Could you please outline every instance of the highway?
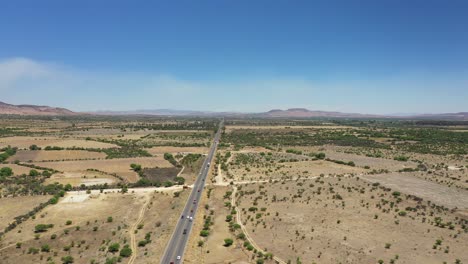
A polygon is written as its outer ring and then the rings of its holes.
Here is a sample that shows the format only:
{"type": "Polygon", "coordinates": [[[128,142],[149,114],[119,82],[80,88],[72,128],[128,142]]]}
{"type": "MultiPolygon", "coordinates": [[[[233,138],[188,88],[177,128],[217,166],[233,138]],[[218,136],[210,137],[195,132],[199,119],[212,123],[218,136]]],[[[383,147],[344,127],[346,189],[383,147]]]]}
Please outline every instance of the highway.
{"type": "Polygon", "coordinates": [[[199,174],[193,186],[192,192],[189,197],[170,240],[167,245],[164,253],[161,259],[161,264],[178,264],[183,262],[183,257],[187,242],[188,242],[193,225],[195,217],[203,191],[211,163],[216,151],[217,146],[220,138],[223,125],[223,121],[222,120],[216,133],[208,154],[206,157],[199,174]]]}

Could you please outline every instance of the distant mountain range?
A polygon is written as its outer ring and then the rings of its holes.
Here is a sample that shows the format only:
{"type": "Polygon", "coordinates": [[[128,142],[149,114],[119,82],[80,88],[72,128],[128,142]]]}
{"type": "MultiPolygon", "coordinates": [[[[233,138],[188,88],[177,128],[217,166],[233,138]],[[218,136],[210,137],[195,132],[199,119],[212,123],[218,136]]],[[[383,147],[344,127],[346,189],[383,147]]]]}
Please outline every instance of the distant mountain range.
{"type": "Polygon", "coordinates": [[[33,115],[48,116],[79,115],[79,113],[74,112],[64,108],[52,107],[47,106],[31,105],[16,105],[8,104],[0,101],[0,114],[11,115],[33,115]]]}
{"type": "Polygon", "coordinates": [[[328,111],[314,111],[303,108],[293,108],[285,110],[277,109],[271,110],[267,112],[253,113],[229,112],[196,111],[184,110],[161,109],[151,110],[119,111],[76,112],[63,108],[51,107],[47,106],[27,105],[14,105],[0,102],[0,114],[15,115],[30,115],[53,116],[91,115],[109,115],[114,116],[137,115],[160,116],[215,117],[223,117],[256,118],[345,118],[385,118],[429,120],[445,120],[468,121],[468,112],[433,114],[421,114],[405,116],[397,115],[380,115],[353,113],[348,113],[328,111]]]}
{"type": "Polygon", "coordinates": [[[383,116],[354,113],[347,113],[328,111],[313,111],[303,108],[292,108],[285,110],[277,109],[271,110],[267,112],[254,114],[259,117],[278,118],[304,118],[321,117],[344,118],[377,118],[383,116]]]}

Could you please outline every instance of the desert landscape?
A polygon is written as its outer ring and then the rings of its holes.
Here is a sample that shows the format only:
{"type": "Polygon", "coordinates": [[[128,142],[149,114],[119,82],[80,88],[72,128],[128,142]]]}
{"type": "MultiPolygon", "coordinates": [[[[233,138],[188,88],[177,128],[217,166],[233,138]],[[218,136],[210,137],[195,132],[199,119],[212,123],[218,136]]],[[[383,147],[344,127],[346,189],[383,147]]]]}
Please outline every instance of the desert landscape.
{"type": "MultiPolygon", "coordinates": [[[[200,202],[200,211],[193,221],[194,225],[187,244],[185,262],[191,263],[468,263],[466,251],[468,236],[468,126],[419,124],[403,121],[389,125],[386,121],[370,122],[304,120],[298,121],[275,121],[226,119],[200,202]]],[[[0,142],[2,146],[0,217],[3,221],[0,245],[1,263],[151,263],[162,257],[193,184],[197,181],[217,120],[140,118],[136,126],[131,119],[111,118],[49,119],[38,124],[33,117],[2,119],[3,127],[0,142]]]]}

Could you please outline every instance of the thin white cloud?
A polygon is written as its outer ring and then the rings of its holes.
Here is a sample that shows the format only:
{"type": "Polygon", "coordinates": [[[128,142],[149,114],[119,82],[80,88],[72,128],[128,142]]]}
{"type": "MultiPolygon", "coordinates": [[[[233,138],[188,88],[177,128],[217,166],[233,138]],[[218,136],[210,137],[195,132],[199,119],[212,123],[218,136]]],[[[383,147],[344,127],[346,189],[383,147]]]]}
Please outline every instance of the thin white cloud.
{"type": "Polygon", "coordinates": [[[35,79],[47,77],[50,77],[53,73],[52,67],[45,64],[42,64],[29,59],[23,58],[14,58],[0,61],[0,89],[3,90],[10,88],[17,82],[26,79],[35,79]]]}
{"type": "Polygon", "coordinates": [[[468,99],[468,78],[461,75],[439,76],[428,74],[408,74],[404,76],[390,76],[386,79],[340,80],[331,80],[316,82],[304,78],[278,77],[258,79],[247,79],[227,82],[206,80],[202,81],[185,80],[169,74],[120,72],[88,71],[54,63],[37,61],[25,58],[0,59],[0,101],[16,103],[46,104],[65,107],[80,111],[103,110],[122,110],[168,108],[179,109],[227,111],[261,111],[278,108],[302,107],[317,110],[374,113],[467,111],[466,106],[468,99]]]}

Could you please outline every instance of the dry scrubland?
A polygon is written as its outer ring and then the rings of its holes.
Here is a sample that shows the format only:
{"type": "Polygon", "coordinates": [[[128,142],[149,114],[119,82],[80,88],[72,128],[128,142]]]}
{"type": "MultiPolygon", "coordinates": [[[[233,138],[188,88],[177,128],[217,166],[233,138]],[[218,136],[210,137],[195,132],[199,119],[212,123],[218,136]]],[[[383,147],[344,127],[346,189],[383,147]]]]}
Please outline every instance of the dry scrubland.
{"type": "Polygon", "coordinates": [[[428,201],[413,197],[379,186],[374,186],[368,182],[354,178],[323,177],[315,180],[303,180],[262,184],[253,184],[239,187],[239,204],[236,209],[242,211],[242,222],[246,225],[248,232],[259,245],[286,260],[294,260],[298,258],[305,263],[376,263],[380,260],[401,263],[452,263],[459,258],[464,264],[468,259],[466,249],[468,237],[464,230],[468,222],[462,219],[466,214],[441,208],[428,201]],[[450,225],[443,228],[436,225],[437,219],[442,223],[450,225]]]}
{"type": "Polygon", "coordinates": [[[207,142],[211,139],[217,120],[172,120],[156,118],[134,117],[128,119],[116,117],[32,118],[12,116],[0,118],[0,202],[0,263],[133,263],[153,263],[159,260],[176,224],[189,193],[181,185],[193,183],[203,161],[203,154],[208,151],[207,142]]]}
{"type": "Polygon", "coordinates": [[[173,191],[165,192],[149,191],[123,194],[119,193],[100,193],[89,195],[83,194],[70,194],[57,204],[46,208],[34,219],[30,219],[17,228],[18,232],[10,232],[1,240],[0,255],[3,263],[47,263],[51,261],[59,262],[63,256],[72,256],[76,263],[89,263],[93,260],[97,263],[104,263],[106,259],[117,258],[120,252],[109,252],[109,246],[115,243],[119,244],[121,249],[126,245],[133,249],[136,257],[135,263],[153,263],[154,258],[159,258],[169,237],[184,203],[188,193],[183,191],[179,197],[174,198],[173,191]],[[40,224],[54,225],[43,232],[35,232],[35,227],[40,224]],[[40,251],[30,253],[31,249],[38,249],[40,251]],[[135,245],[132,245],[132,235],[134,236],[135,245]],[[48,247],[47,251],[42,250],[46,244],[48,247]],[[19,248],[17,242],[21,243],[19,248]]]}
{"type": "Polygon", "coordinates": [[[186,256],[184,261],[188,263],[249,263],[250,258],[249,253],[240,246],[232,246],[228,247],[224,246],[224,239],[232,237],[226,218],[231,212],[225,205],[224,196],[226,192],[230,188],[217,186],[218,187],[208,187],[205,191],[207,195],[204,195],[200,204],[201,207],[195,220],[195,223],[190,240],[187,247],[186,256]],[[202,230],[208,230],[209,235],[205,237],[199,235],[202,230]]]}
{"type": "Polygon", "coordinates": [[[211,181],[214,186],[203,214],[199,218],[190,245],[190,259],[207,263],[332,263],[468,263],[468,229],[468,139],[465,132],[459,132],[439,124],[385,123],[338,122],[334,125],[310,121],[271,121],[228,121],[219,147],[211,181]],[[201,230],[208,230],[208,237],[201,236],[201,230]],[[233,239],[233,245],[227,245],[225,239],[233,239]],[[200,247],[199,240],[205,242],[200,247]]]}
{"type": "MultiPolygon", "coordinates": [[[[184,259],[188,263],[374,263],[468,263],[468,140],[467,125],[428,121],[366,121],[272,120],[226,120],[226,125],[200,206],[184,259]]],[[[173,119],[140,117],[88,117],[31,119],[7,117],[0,120],[0,216],[1,222],[0,263],[61,263],[70,260],[62,257],[71,256],[76,263],[154,263],[159,261],[188,195],[188,190],[182,191],[182,185],[191,185],[198,174],[218,120],[173,119]],[[34,231],[38,224],[45,224],[45,230],[34,231]]]]}

